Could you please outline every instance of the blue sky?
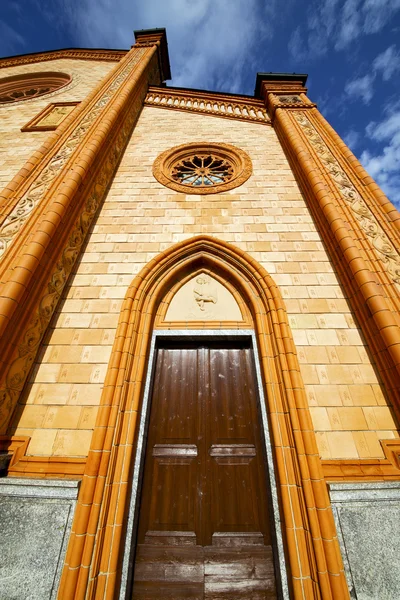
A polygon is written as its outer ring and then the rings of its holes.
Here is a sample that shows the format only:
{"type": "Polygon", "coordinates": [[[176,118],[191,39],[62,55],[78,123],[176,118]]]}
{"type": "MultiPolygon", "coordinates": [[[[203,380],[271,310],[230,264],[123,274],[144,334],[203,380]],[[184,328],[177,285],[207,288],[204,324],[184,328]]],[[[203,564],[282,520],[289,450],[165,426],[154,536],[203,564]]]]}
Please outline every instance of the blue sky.
{"type": "Polygon", "coordinates": [[[129,48],[133,42],[133,30],[166,26],[173,79],[169,85],[249,94],[253,93],[257,71],[309,73],[309,97],[318,103],[320,109],[396,205],[400,206],[400,0],[249,0],[3,0],[0,16],[0,55],[5,56],[68,47],[129,48]]]}

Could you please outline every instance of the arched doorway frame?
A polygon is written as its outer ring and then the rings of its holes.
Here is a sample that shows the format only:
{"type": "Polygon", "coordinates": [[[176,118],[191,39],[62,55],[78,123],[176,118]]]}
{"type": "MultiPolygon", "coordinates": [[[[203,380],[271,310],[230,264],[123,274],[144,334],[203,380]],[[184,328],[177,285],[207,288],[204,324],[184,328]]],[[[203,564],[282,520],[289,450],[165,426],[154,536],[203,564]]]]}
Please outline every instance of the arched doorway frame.
{"type": "MultiPolygon", "coordinates": [[[[209,329],[205,327],[198,329],[154,328],[150,348],[150,352],[138,427],[138,439],[136,448],[134,465],[132,471],[132,483],[127,523],[119,600],[130,600],[132,595],[134,568],[136,557],[136,544],[139,516],[139,508],[141,504],[143,467],[148,450],[147,446],[146,431],[151,409],[151,393],[157,353],[159,345],[170,341],[184,345],[187,340],[198,343],[220,341],[222,348],[225,341],[245,344],[252,354],[259,407],[259,423],[266,466],[268,504],[274,561],[275,581],[280,600],[289,600],[289,591],[285,552],[281,527],[281,515],[277,490],[274,463],[269,425],[260,370],[257,346],[254,329],[225,329],[224,325],[219,329],[209,329]]],[[[194,279],[191,275],[187,279],[194,279]]]]}
{"type": "Polygon", "coordinates": [[[281,503],[282,529],[286,545],[288,573],[294,599],[346,599],[348,592],[335,527],[295,348],[284,304],[278,288],[264,268],[245,252],[223,241],[207,236],[197,236],[173,246],[150,261],[129,287],[123,304],[77,507],[58,598],[114,598],[118,588],[122,562],[123,542],[129,499],[130,479],[135,450],[138,417],[141,406],[154,321],[160,302],[178,279],[199,268],[207,268],[223,277],[235,287],[250,309],[254,326],[276,467],[275,471],[281,503]]]}

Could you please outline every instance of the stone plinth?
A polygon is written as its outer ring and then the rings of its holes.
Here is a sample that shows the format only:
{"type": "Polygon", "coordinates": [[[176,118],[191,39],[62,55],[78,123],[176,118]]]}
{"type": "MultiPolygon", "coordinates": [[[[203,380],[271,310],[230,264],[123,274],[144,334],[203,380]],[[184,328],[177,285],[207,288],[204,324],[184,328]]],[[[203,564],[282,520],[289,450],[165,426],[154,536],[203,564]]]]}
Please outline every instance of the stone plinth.
{"type": "Polygon", "coordinates": [[[400,482],[383,482],[381,483],[340,483],[330,484],[330,494],[351,596],[354,600],[398,600],[400,587],[400,556],[397,543],[400,538],[400,482]]]}
{"type": "Polygon", "coordinates": [[[10,600],[54,600],[56,596],[77,497],[79,481],[56,480],[0,479],[0,550],[1,554],[0,575],[0,598],[10,600]]]}

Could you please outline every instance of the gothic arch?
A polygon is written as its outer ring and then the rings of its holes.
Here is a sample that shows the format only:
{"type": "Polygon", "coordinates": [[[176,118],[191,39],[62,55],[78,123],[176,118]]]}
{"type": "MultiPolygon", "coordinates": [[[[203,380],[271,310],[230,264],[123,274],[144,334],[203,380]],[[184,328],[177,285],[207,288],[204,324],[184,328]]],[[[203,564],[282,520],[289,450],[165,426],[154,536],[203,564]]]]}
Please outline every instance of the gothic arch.
{"type": "Polygon", "coordinates": [[[250,310],[257,339],[266,401],[276,462],[276,472],[281,503],[283,534],[286,540],[287,562],[294,598],[347,598],[348,593],[328,495],[323,475],[294,344],[289,326],[285,307],[278,288],[266,270],[247,254],[234,246],[207,236],[197,236],[173,246],[153,259],[134,280],[128,290],[123,304],[89,455],[80,493],[59,594],[59,598],[113,598],[117,585],[121,561],[123,533],[128,501],[130,470],[135,450],[135,427],[140,410],[150,338],[159,304],[178,279],[200,267],[215,271],[237,289],[250,310]]]}

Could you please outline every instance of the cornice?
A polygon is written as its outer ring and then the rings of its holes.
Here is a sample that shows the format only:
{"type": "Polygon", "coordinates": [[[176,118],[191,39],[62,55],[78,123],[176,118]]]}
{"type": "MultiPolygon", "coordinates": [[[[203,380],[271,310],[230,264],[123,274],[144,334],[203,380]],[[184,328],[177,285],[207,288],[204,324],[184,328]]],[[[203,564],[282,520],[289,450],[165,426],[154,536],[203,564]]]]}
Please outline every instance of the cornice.
{"type": "Polygon", "coordinates": [[[128,50],[88,49],[71,48],[69,49],[63,49],[52,51],[28,54],[21,55],[3,58],[0,59],[0,68],[36,63],[59,59],[69,59],[92,60],[110,62],[118,62],[125,56],[128,50]]]}
{"type": "Polygon", "coordinates": [[[299,92],[307,93],[307,88],[304,87],[306,83],[308,76],[307,74],[285,73],[267,73],[257,72],[255,89],[254,93],[255,97],[263,97],[267,91],[267,93],[277,91],[290,90],[294,93],[299,92]]]}
{"type": "Polygon", "coordinates": [[[267,124],[271,123],[262,101],[251,97],[235,96],[227,94],[201,91],[176,89],[172,88],[158,87],[150,87],[145,100],[145,105],[168,109],[193,112],[237,120],[267,124]]]}

